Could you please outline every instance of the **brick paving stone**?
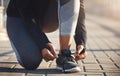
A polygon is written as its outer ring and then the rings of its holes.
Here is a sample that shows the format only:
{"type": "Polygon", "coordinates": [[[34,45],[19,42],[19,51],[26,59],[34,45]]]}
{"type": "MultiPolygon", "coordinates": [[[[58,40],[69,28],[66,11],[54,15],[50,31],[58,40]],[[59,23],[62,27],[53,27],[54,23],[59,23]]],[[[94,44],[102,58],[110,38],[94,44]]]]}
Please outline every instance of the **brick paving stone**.
{"type": "Polygon", "coordinates": [[[39,66],[39,68],[49,68],[50,66],[51,61],[47,62],[44,60],[43,59],[39,66]]]}
{"type": "Polygon", "coordinates": [[[94,41],[95,40],[91,40],[89,39],[88,38],[87,43],[90,49],[99,49],[99,48],[94,41]],[[94,47],[93,48],[93,46],[94,46],[94,47]]]}
{"type": "Polygon", "coordinates": [[[97,62],[93,55],[91,51],[86,52],[88,53],[88,56],[83,60],[84,64],[93,63],[97,63],[97,62]]]}
{"type": "Polygon", "coordinates": [[[0,48],[3,47],[7,48],[7,47],[11,48],[10,42],[8,41],[0,41],[0,48]]]}
{"type": "Polygon", "coordinates": [[[105,76],[102,74],[97,74],[95,75],[86,75],[89,76],[105,76]]]}
{"type": "Polygon", "coordinates": [[[110,60],[106,59],[99,59],[98,61],[102,64],[108,64],[106,63],[111,64],[114,63],[109,59],[110,60]]]}
{"type": "Polygon", "coordinates": [[[19,63],[15,65],[14,69],[17,69],[15,68],[20,69],[24,69],[19,63]]]}
{"type": "Polygon", "coordinates": [[[11,68],[16,65],[9,62],[1,62],[0,65],[0,70],[4,69],[11,68]]]}
{"type": "Polygon", "coordinates": [[[84,64],[88,64],[88,63],[92,64],[93,62],[93,64],[98,62],[95,60],[97,59],[91,59],[93,58],[89,59],[85,59],[83,60],[84,64]]]}
{"type": "Polygon", "coordinates": [[[18,62],[16,58],[16,56],[14,52],[13,54],[9,56],[8,60],[5,61],[12,62],[18,62]]]}
{"type": "Polygon", "coordinates": [[[97,63],[97,62],[93,55],[88,53],[88,56],[82,61],[85,63],[97,63]]]}
{"type": "Polygon", "coordinates": [[[106,44],[102,39],[103,38],[97,38],[95,39],[96,43],[100,48],[100,49],[104,50],[102,49],[109,49],[109,46],[107,45],[106,44]]]}
{"type": "Polygon", "coordinates": [[[0,62],[1,62],[8,59],[10,57],[8,56],[0,56],[0,62]]]}
{"type": "Polygon", "coordinates": [[[46,76],[43,74],[28,74],[25,76],[46,76]]]}
{"type": "Polygon", "coordinates": [[[101,70],[100,66],[98,65],[100,64],[84,64],[86,72],[88,70],[101,70]]]}
{"type": "Polygon", "coordinates": [[[104,76],[104,74],[103,73],[93,72],[88,72],[84,74],[87,76],[104,76]]]}
{"type": "Polygon", "coordinates": [[[118,37],[111,37],[113,38],[109,38],[113,45],[112,44],[112,49],[120,49],[119,46],[120,48],[120,44],[119,41],[120,43],[120,38],[118,37]]]}
{"type": "Polygon", "coordinates": [[[85,76],[82,74],[76,74],[72,73],[70,74],[49,74],[46,76],[74,76],[72,75],[77,76],[85,76]]]}
{"type": "Polygon", "coordinates": [[[119,49],[120,46],[118,44],[119,41],[116,40],[119,38],[111,37],[107,39],[105,38],[102,39],[106,42],[110,49],[115,49],[113,50],[119,49]],[[113,41],[114,40],[116,41],[113,41]],[[112,43],[112,44],[111,45],[111,43],[112,43]]]}
{"type": "Polygon", "coordinates": [[[108,56],[102,51],[104,50],[101,50],[97,51],[93,51],[94,54],[96,58],[108,58],[108,56]]]}
{"type": "MultiPolygon", "coordinates": [[[[0,61],[0,68],[4,68],[2,69],[6,68],[4,69],[9,68],[13,68],[16,64],[18,62],[14,61],[13,60],[12,55],[11,57],[9,56],[10,57],[6,56],[8,58],[3,60],[4,61],[0,61]],[[12,58],[12,59],[11,60],[11,58],[12,58]]],[[[4,55],[4,57],[5,57],[5,56],[4,55]]]]}
{"type": "Polygon", "coordinates": [[[110,57],[120,57],[120,56],[118,56],[114,51],[108,50],[110,51],[105,51],[106,54],[110,57]]]}
{"type": "Polygon", "coordinates": [[[120,48],[119,51],[115,51],[117,54],[118,55],[120,56],[120,48]]]}
{"type": "Polygon", "coordinates": [[[25,74],[23,73],[13,73],[3,72],[5,73],[0,73],[0,76],[25,76],[25,74]]]}
{"type": "Polygon", "coordinates": [[[120,69],[113,64],[100,64],[104,70],[114,70],[112,71],[116,70],[118,70],[120,69]]]}
{"type": "Polygon", "coordinates": [[[120,73],[106,73],[107,76],[120,76],[120,73]]]}

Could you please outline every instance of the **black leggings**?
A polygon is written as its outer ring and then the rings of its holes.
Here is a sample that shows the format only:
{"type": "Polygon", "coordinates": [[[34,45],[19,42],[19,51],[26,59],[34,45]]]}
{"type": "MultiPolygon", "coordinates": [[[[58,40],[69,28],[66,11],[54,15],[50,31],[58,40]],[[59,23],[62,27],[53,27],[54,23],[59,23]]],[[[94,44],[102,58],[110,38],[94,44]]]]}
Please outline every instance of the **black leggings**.
{"type": "MultiPolygon", "coordinates": [[[[14,17],[7,17],[7,29],[8,35],[10,39],[13,49],[15,52],[17,59],[22,66],[26,69],[36,69],[39,65],[42,60],[42,58],[41,51],[44,46],[42,45],[45,45],[41,42],[42,43],[38,45],[35,40],[31,35],[30,33],[25,26],[25,21],[23,19],[14,17]]],[[[39,32],[39,35],[43,36],[42,33],[39,32]]]]}

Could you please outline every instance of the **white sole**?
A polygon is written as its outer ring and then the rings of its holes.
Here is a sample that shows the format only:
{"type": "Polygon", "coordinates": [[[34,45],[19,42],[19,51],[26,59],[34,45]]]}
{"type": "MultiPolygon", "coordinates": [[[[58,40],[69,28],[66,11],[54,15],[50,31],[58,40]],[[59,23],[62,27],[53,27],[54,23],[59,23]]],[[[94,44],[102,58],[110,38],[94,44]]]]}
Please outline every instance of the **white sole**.
{"type": "Polygon", "coordinates": [[[56,68],[56,69],[61,71],[64,72],[69,72],[67,73],[71,72],[69,73],[76,72],[80,72],[82,70],[78,67],[76,67],[69,69],[63,70],[63,68],[59,67],[56,68]]]}

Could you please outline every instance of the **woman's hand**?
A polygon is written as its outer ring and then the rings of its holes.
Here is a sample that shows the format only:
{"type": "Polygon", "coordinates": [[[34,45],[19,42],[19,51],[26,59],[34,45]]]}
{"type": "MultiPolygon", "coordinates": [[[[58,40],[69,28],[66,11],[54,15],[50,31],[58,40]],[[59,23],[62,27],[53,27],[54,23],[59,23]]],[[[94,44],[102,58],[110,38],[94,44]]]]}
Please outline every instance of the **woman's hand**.
{"type": "Polygon", "coordinates": [[[87,54],[87,52],[85,52],[81,53],[84,48],[84,46],[82,45],[78,45],[75,55],[75,57],[76,61],[81,60],[86,58],[87,54]]]}
{"type": "Polygon", "coordinates": [[[48,61],[53,60],[58,57],[56,53],[55,48],[52,43],[51,43],[46,44],[50,47],[50,50],[49,50],[46,48],[45,47],[42,51],[42,55],[45,61],[48,61]]]}

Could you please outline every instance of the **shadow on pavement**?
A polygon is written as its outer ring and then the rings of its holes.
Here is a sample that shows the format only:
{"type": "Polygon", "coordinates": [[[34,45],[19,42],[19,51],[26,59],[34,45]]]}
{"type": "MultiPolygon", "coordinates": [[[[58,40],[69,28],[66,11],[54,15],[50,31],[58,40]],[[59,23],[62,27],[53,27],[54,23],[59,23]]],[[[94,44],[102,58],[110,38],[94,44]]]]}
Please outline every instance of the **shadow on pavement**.
{"type": "Polygon", "coordinates": [[[11,68],[13,69],[5,67],[0,67],[0,72],[4,72],[13,73],[26,73],[39,74],[64,74],[62,72],[57,70],[53,68],[49,69],[43,69],[31,70],[27,70],[20,68],[11,68]]]}

